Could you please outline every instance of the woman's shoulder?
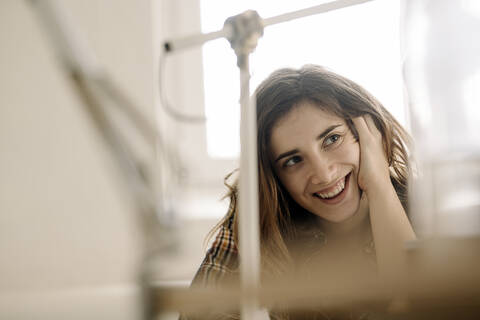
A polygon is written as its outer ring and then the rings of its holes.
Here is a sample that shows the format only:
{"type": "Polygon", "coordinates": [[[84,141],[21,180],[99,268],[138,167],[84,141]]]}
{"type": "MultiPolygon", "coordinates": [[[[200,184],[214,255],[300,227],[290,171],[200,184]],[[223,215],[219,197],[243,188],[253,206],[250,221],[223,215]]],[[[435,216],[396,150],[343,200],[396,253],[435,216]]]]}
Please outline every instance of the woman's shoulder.
{"type": "Polygon", "coordinates": [[[205,257],[192,282],[192,285],[209,286],[217,286],[220,281],[230,277],[237,272],[239,263],[238,262],[238,248],[235,240],[233,228],[234,228],[233,219],[228,219],[219,229],[214,241],[208,250],[205,257]]]}

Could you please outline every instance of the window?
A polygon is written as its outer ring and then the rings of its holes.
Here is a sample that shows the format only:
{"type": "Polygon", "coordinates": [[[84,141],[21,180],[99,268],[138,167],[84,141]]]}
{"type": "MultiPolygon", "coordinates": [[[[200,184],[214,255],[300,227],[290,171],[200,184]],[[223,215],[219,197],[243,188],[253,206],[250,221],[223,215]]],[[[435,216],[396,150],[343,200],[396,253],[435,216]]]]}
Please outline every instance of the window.
{"type": "MultiPolygon", "coordinates": [[[[266,28],[256,50],[251,56],[252,90],[273,71],[281,67],[299,67],[304,64],[311,63],[322,65],[361,84],[381,101],[401,123],[405,125],[405,116],[402,85],[399,29],[400,25],[400,0],[392,1],[374,1],[335,11],[300,19],[266,28]]],[[[214,158],[236,158],[239,153],[239,75],[236,65],[236,58],[226,39],[220,39],[205,44],[203,48],[204,70],[205,102],[207,119],[207,142],[208,154],[214,158]]],[[[221,0],[201,0],[202,32],[209,32],[221,29],[226,18],[250,9],[255,10],[264,18],[320,4],[324,1],[301,0],[297,1],[221,0]]]]}

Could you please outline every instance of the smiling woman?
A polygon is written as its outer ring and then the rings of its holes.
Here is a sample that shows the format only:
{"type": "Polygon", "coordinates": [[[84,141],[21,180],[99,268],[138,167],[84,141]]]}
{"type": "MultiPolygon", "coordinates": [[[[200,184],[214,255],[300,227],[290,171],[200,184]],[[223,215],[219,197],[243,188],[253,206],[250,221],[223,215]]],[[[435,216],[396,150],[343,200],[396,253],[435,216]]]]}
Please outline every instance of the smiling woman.
{"type": "MultiPolygon", "coordinates": [[[[409,167],[407,156],[408,134],[382,105],[365,90],[352,81],[318,66],[307,65],[299,69],[279,69],[262,82],[256,91],[258,136],[259,182],[259,197],[262,263],[262,283],[282,275],[305,270],[315,260],[323,269],[328,265],[334,268],[342,267],[348,271],[388,274],[399,267],[403,243],[416,238],[405,210],[409,167]],[[366,247],[370,248],[368,257],[364,256],[366,247]]],[[[237,181],[230,186],[230,210],[214,230],[219,232],[194,279],[193,285],[210,286],[222,285],[238,279],[238,232],[237,181]]],[[[270,310],[271,317],[278,319],[291,318],[288,313],[270,310]]]]}
{"type": "Polygon", "coordinates": [[[325,111],[320,107],[309,101],[305,101],[297,104],[284,118],[280,119],[272,131],[271,142],[271,152],[275,160],[274,169],[281,183],[292,198],[301,206],[310,212],[328,221],[341,222],[353,216],[359,206],[360,194],[357,182],[359,163],[359,145],[344,120],[325,111]]]}

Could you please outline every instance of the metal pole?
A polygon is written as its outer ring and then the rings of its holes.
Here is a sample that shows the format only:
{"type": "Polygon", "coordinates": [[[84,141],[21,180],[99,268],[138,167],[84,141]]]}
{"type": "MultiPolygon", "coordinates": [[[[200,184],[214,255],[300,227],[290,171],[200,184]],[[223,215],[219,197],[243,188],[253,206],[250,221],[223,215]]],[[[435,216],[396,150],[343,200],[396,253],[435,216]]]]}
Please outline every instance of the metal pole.
{"type": "MultiPolygon", "coordinates": [[[[372,1],[375,0],[338,0],[330,2],[288,13],[264,19],[263,19],[262,24],[264,27],[293,20],[313,15],[327,12],[352,6],[372,1]]],[[[201,45],[205,42],[219,38],[230,38],[232,31],[226,24],[221,30],[204,34],[192,35],[175,39],[165,40],[164,47],[165,52],[169,53],[195,46],[201,45]]]]}
{"type": "Polygon", "coordinates": [[[256,314],[259,307],[258,302],[258,294],[260,275],[260,246],[258,208],[258,187],[257,152],[257,136],[255,102],[250,97],[249,84],[250,80],[249,65],[249,56],[248,54],[241,57],[240,73],[241,95],[240,99],[241,105],[241,122],[240,126],[241,140],[240,172],[239,191],[239,247],[241,260],[240,271],[242,290],[242,302],[241,315],[242,319],[255,319],[259,317],[256,314]]]}
{"type": "Polygon", "coordinates": [[[264,27],[297,19],[313,15],[327,12],[356,5],[372,1],[374,0],[338,0],[336,1],[329,2],[308,8],[276,16],[269,18],[264,19],[263,22],[264,27]]]}
{"type": "Polygon", "coordinates": [[[260,277],[260,246],[258,204],[258,180],[257,157],[257,137],[256,108],[254,100],[250,96],[250,82],[249,55],[256,47],[258,39],[263,35],[263,28],[260,17],[256,11],[248,11],[227,19],[224,28],[231,31],[228,39],[237,56],[237,63],[240,73],[240,101],[241,109],[240,130],[241,152],[240,158],[239,197],[239,232],[240,274],[242,299],[241,310],[241,318],[245,320],[262,319],[262,315],[259,311],[259,301],[258,297],[260,277]]]}

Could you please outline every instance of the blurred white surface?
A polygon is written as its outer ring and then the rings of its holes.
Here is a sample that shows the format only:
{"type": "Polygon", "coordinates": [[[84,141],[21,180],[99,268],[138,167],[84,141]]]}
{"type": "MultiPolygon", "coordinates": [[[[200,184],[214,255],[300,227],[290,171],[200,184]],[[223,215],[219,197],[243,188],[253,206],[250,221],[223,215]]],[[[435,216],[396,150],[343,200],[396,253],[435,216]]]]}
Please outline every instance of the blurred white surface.
{"type": "MultiPolygon", "coordinates": [[[[39,20],[28,1],[6,0],[0,2],[0,259],[0,319],[135,319],[140,311],[137,282],[143,251],[142,241],[136,212],[122,178],[108,150],[97,134],[83,107],[60,67],[39,20]]],[[[124,0],[87,1],[62,0],[98,57],[118,84],[140,107],[142,112],[153,120],[156,116],[155,45],[160,44],[153,26],[152,1],[135,2],[124,0]]],[[[166,279],[190,281],[203,256],[202,242],[213,221],[187,222],[181,230],[189,233],[180,240],[177,254],[161,263],[161,274],[166,279]]],[[[155,161],[155,154],[146,146],[138,141],[135,152],[147,165],[155,161]]],[[[204,192],[205,198],[218,199],[221,195],[204,192]]],[[[138,137],[129,136],[135,143],[138,137]]]]}

